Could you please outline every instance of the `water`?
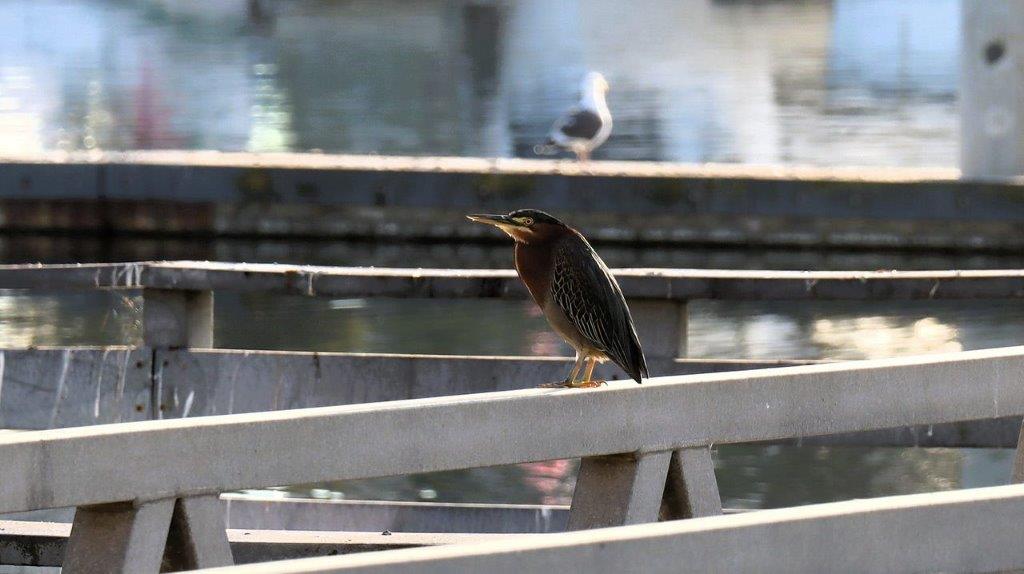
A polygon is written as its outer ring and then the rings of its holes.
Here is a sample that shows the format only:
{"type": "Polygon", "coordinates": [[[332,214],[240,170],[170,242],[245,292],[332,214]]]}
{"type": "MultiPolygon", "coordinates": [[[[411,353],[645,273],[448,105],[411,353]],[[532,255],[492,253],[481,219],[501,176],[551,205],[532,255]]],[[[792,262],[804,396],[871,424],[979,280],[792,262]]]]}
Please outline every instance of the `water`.
{"type": "Polygon", "coordinates": [[[460,0],[317,0],[265,2],[270,8],[260,17],[247,17],[244,0],[201,2],[90,0],[6,0],[0,18],[0,152],[64,149],[197,149],[451,155],[529,156],[554,119],[574,101],[579,79],[587,69],[601,70],[609,79],[615,130],[597,158],[836,165],[957,165],[956,106],[959,4],[958,0],[806,0],[782,2],[695,0],[515,0],[473,3],[460,0]]]}
{"type": "MultiPolygon", "coordinates": [[[[957,162],[956,88],[960,6],[958,0],[810,0],[779,2],[704,0],[511,0],[496,8],[454,0],[312,0],[266,3],[271,10],[257,18],[246,14],[244,1],[5,0],[0,21],[0,154],[53,150],[202,149],[528,157],[553,120],[574,100],[578,77],[593,68],[609,77],[615,130],[596,158],[837,165],[954,166],[957,162]]],[[[693,357],[856,359],[1024,344],[1024,311],[1017,301],[899,303],[696,303],[692,307],[688,353],[693,357]]],[[[317,300],[294,297],[217,294],[216,344],[231,348],[420,353],[553,354],[568,352],[529,303],[501,301],[417,302],[393,300],[317,300]]],[[[714,449],[719,481],[726,506],[756,508],[1004,483],[1009,475],[1010,452],[996,450],[730,446],[714,449]]],[[[89,261],[187,258],[343,265],[509,267],[509,245],[417,245],[349,242],[207,241],[26,236],[0,239],[0,261],[89,261]]],[[[566,503],[572,491],[575,462],[556,462],[292,488],[303,496],[461,501],[566,503]]],[[[139,300],[112,293],[46,295],[0,293],[0,344],[7,346],[138,343],[139,300]]],[[[607,248],[600,249],[611,266],[825,269],[1024,268],[1020,256],[831,252],[607,248]]]]}

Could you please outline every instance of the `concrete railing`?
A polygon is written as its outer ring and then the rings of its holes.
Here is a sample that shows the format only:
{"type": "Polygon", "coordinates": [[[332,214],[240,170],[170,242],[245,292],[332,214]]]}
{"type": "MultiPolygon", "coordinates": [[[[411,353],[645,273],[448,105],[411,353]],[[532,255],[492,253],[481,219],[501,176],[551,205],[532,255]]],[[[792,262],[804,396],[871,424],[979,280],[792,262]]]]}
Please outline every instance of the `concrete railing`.
{"type": "Polygon", "coordinates": [[[1024,567],[1024,549],[1017,526],[1024,509],[1024,485],[1017,485],[929,494],[850,501],[684,521],[592,530],[550,536],[479,542],[341,557],[311,558],[275,563],[203,570],[209,574],[384,574],[449,574],[510,574],[566,571],[611,574],[630,572],[665,574],[717,572],[802,573],[835,572],[1012,572],[1024,567]]]}
{"type": "MultiPolygon", "coordinates": [[[[25,349],[0,349],[0,428],[37,430],[152,419],[227,414],[384,401],[531,388],[563,378],[572,363],[567,357],[517,357],[265,351],[114,346],[110,347],[48,347],[25,349]]],[[[744,370],[820,363],[824,361],[776,361],[675,359],[650,362],[654,373],[676,375],[744,370]]],[[[620,375],[604,368],[609,379],[620,375]]]]}
{"type": "MultiPolygon", "coordinates": [[[[569,368],[570,359],[555,357],[483,357],[155,348],[143,347],[73,347],[0,350],[3,369],[0,375],[0,428],[37,430],[133,421],[304,408],[534,388],[543,382],[559,380],[569,368]]],[[[1012,448],[1017,444],[1020,417],[907,427],[799,439],[800,444],[843,444],[887,446],[995,447],[1012,448]]],[[[650,361],[652,373],[680,375],[762,369],[824,362],[675,359],[650,361]]],[[[622,376],[606,364],[597,374],[610,379],[622,376]]]]}
{"type": "MultiPolygon", "coordinates": [[[[538,389],[266,413],[141,422],[11,434],[0,439],[0,513],[78,506],[65,563],[73,570],[103,563],[108,571],[154,571],[167,550],[178,565],[197,567],[231,561],[216,493],[245,488],[458,469],[562,458],[583,458],[568,522],[570,530],[654,521],[660,514],[677,517],[718,514],[721,507],[707,446],[1024,414],[1024,392],[1019,375],[1024,366],[1024,348],[1016,347],[945,355],[654,379],[641,386],[621,381],[590,392],[538,389]]],[[[1018,453],[1016,481],[1021,479],[1021,457],[1018,453]]]]}
{"type": "MultiPolygon", "coordinates": [[[[6,375],[0,378],[0,427],[35,429],[154,418],[355,403],[529,387],[564,376],[564,361],[539,358],[429,357],[337,354],[245,352],[241,355],[193,350],[212,347],[214,291],[252,291],[324,297],[521,298],[527,294],[513,271],[350,268],[196,262],[140,262],[109,264],[0,266],[0,288],[140,290],[143,298],[143,347],[132,349],[96,349],[70,348],[48,351],[6,350],[6,375]],[[232,391],[240,375],[250,379],[246,394],[232,391]],[[318,381],[350,381],[320,386],[318,381]]],[[[687,301],[701,299],[807,300],[811,299],[880,300],[1024,298],[1024,271],[826,272],[633,269],[616,271],[633,311],[653,374],[660,375],[747,369],[801,363],[797,361],[772,362],[684,360],[687,328],[687,301]]],[[[1017,419],[920,429],[890,430],[847,438],[828,437],[830,443],[954,446],[1013,446],[1016,442],[1017,419]]],[[[608,379],[621,376],[613,367],[600,374],[608,379]]]]}
{"type": "MultiPolygon", "coordinates": [[[[252,291],[324,297],[483,298],[526,298],[526,290],[512,270],[393,269],[328,267],[200,262],[142,262],[109,264],[0,266],[0,288],[55,289],[141,289],[144,300],[144,343],[156,347],[212,347],[213,291],[252,291]]],[[[1024,298],[1024,270],[846,272],[754,271],[655,269],[624,269],[614,271],[630,303],[648,359],[672,359],[685,355],[688,318],[686,305],[689,300],[874,300],[1009,299],[1024,298]]]]}

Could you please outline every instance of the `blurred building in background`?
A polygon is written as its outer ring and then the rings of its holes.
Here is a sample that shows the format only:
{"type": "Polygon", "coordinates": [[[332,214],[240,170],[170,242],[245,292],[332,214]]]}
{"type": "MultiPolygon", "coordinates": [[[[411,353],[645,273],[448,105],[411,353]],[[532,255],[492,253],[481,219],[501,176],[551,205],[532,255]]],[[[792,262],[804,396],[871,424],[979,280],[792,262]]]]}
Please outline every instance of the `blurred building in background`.
{"type": "Polygon", "coordinates": [[[768,2],[733,0],[647,0],[629,4],[608,0],[382,0],[221,0],[214,2],[12,0],[0,14],[0,138],[2,150],[166,148],[446,155],[529,156],[554,119],[574,101],[579,79],[586,70],[599,69],[610,79],[615,131],[598,158],[837,165],[956,165],[959,0],[800,0],[768,2]]]}

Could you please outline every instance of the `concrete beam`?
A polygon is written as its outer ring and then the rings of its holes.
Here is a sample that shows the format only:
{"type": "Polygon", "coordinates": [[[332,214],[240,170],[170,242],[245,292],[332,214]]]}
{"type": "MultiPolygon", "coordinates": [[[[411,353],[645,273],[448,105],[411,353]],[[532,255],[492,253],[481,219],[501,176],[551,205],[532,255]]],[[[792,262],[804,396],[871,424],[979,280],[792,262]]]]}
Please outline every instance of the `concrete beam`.
{"type": "Polygon", "coordinates": [[[220,496],[227,506],[228,528],[258,530],[290,530],[446,533],[540,533],[561,532],[566,530],[569,507],[560,505],[536,505],[354,500],[293,499],[269,499],[242,494],[226,493],[220,496]]]}
{"type": "Polygon", "coordinates": [[[20,433],[0,437],[0,454],[8,463],[0,467],[0,513],[95,504],[125,500],[197,495],[246,488],[438,471],[535,461],[748,442],[1024,414],[1024,393],[1018,377],[1024,366],[1024,347],[734,373],[655,378],[641,386],[631,382],[614,382],[592,391],[540,389],[369,404],[20,433]]]}
{"type": "Polygon", "coordinates": [[[1016,483],[1024,483],[1024,425],[1022,425],[1015,456],[1011,479],[1011,482],[1016,483]]]}
{"type": "Polygon", "coordinates": [[[0,428],[19,429],[43,429],[113,423],[148,419],[151,399],[152,350],[126,347],[66,347],[43,349],[0,349],[0,428]]]}
{"type": "MultiPolygon", "coordinates": [[[[320,531],[228,529],[226,533],[235,563],[243,564],[320,556],[332,556],[355,553],[452,544],[477,543],[499,540],[511,536],[506,534],[444,534],[320,531]]],[[[72,525],[67,523],[0,521],[0,566],[61,567],[72,525]]]]}
{"type": "Polygon", "coordinates": [[[434,548],[420,548],[342,557],[299,560],[205,571],[209,574],[326,574],[330,573],[391,574],[506,573],[576,571],[600,574],[640,571],[653,574],[721,572],[800,573],[839,572],[993,572],[1024,568],[1024,545],[1020,544],[1019,519],[1024,511],[1024,486],[1019,485],[833,503],[698,519],[566,533],[553,536],[434,548]]]}
{"type": "MultiPolygon", "coordinates": [[[[220,497],[226,508],[224,515],[228,529],[250,530],[327,531],[460,534],[469,533],[519,534],[524,533],[553,533],[566,531],[569,511],[569,505],[546,505],[355,500],[350,499],[268,498],[264,496],[234,493],[225,493],[220,497]]],[[[75,509],[34,511],[2,516],[0,521],[71,522],[75,509]]],[[[3,551],[3,525],[0,523],[0,558],[3,551]]],[[[751,511],[744,509],[722,509],[727,514],[751,511]]]]}
{"type": "Polygon", "coordinates": [[[143,343],[149,347],[168,348],[190,347],[197,348],[213,348],[213,319],[214,315],[212,291],[193,291],[143,288],[143,343]]]}
{"type": "MultiPolygon", "coordinates": [[[[179,261],[73,265],[0,265],[0,288],[63,289],[155,289],[160,290],[265,292],[328,297],[481,298],[525,298],[527,293],[513,270],[399,269],[307,266],[179,261]]],[[[734,300],[872,300],[1015,299],[1024,297],[1024,270],[906,271],[759,271],[656,268],[613,270],[626,296],[634,300],[671,301],[681,303],[695,299],[734,300]]]]}
{"type": "MultiPolygon", "coordinates": [[[[564,357],[513,357],[453,356],[174,349],[129,348],[66,347],[0,351],[5,358],[6,397],[0,387],[0,423],[9,428],[38,430],[156,418],[176,418],[350,404],[534,388],[543,382],[562,380],[572,360],[564,357]],[[57,394],[66,357],[68,365],[63,392],[57,394]],[[152,406],[150,397],[158,393],[163,399],[152,406]]],[[[1017,446],[1021,417],[895,428],[779,441],[809,445],[972,447],[1009,448],[1017,446]]],[[[828,361],[776,361],[648,358],[652,374],[658,376],[737,371],[824,363],[828,361]]],[[[610,363],[597,369],[597,376],[612,381],[625,375],[610,363]]]]}
{"type": "Polygon", "coordinates": [[[688,311],[686,302],[639,300],[630,304],[630,311],[647,359],[672,359],[686,356],[688,329],[688,311]]]}
{"type": "MultiPolygon", "coordinates": [[[[194,350],[157,350],[156,359],[165,417],[213,415],[372,402],[534,388],[544,383],[562,380],[571,368],[570,357],[505,357],[288,352],[270,351],[194,350]]],[[[803,361],[668,360],[651,356],[648,361],[651,373],[656,376],[733,371],[807,364],[803,361]]],[[[598,367],[597,375],[608,380],[624,379],[626,374],[610,363],[598,367]]]]}
{"type": "Polygon", "coordinates": [[[573,214],[572,221],[594,240],[615,242],[828,246],[1019,249],[1024,243],[1018,225],[1024,218],[1021,189],[1017,182],[959,182],[957,169],[858,169],[688,165],[641,162],[592,162],[582,167],[568,162],[516,159],[371,157],[306,154],[211,154],[207,152],[135,152],[98,154],[44,154],[0,158],[0,194],[0,213],[4,228],[94,231],[107,227],[126,233],[269,235],[299,237],[368,237],[494,240],[494,231],[468,224],[461,216],[468,211],[513,209],[526,206],[573,214]]]}
{"type": "MultiPolygon", "coordinates": [[[[1024,270],[918,271],[829,272],[660,269],[621,269],[614,272],[627,298],[682,301],[697,299],[752,300],[877,300],[1012,298],[1024,297],[1024,270]]],[[[526,297],[526,291],[513,270],[398,269],[354,268],[199,262],[146,263],[142,277],[147,286],[172,289],[266,291],[306,295],[353,297],[375,296],[385,297],[467,298],[526,297]]],[[[3,272],[0,268],[0,285],[3,285],[3,272]]]]}

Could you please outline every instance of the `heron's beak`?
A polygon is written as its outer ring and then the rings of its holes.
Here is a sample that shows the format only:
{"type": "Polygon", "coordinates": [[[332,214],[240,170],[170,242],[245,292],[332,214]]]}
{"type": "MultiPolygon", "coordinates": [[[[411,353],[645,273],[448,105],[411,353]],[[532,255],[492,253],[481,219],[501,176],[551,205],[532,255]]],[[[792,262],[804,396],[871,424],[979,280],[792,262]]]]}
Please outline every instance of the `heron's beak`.
{"type": "Polygon", "coordinates": [[[529,227],[523,225],[506,215],[476,214],[478,215],[466,215],[472,221],[486,224],[494,226],[518,242],[525,242],[532,232],[530,231],[529,227]]]}
{"type": "Polygon", "coordinates": [[[476,215],[467,215],[467,218],[472,221],[492,225],[500,228],[503,227],[520,227],[521,225],[506,215],[474,214],[476,215]]]}

